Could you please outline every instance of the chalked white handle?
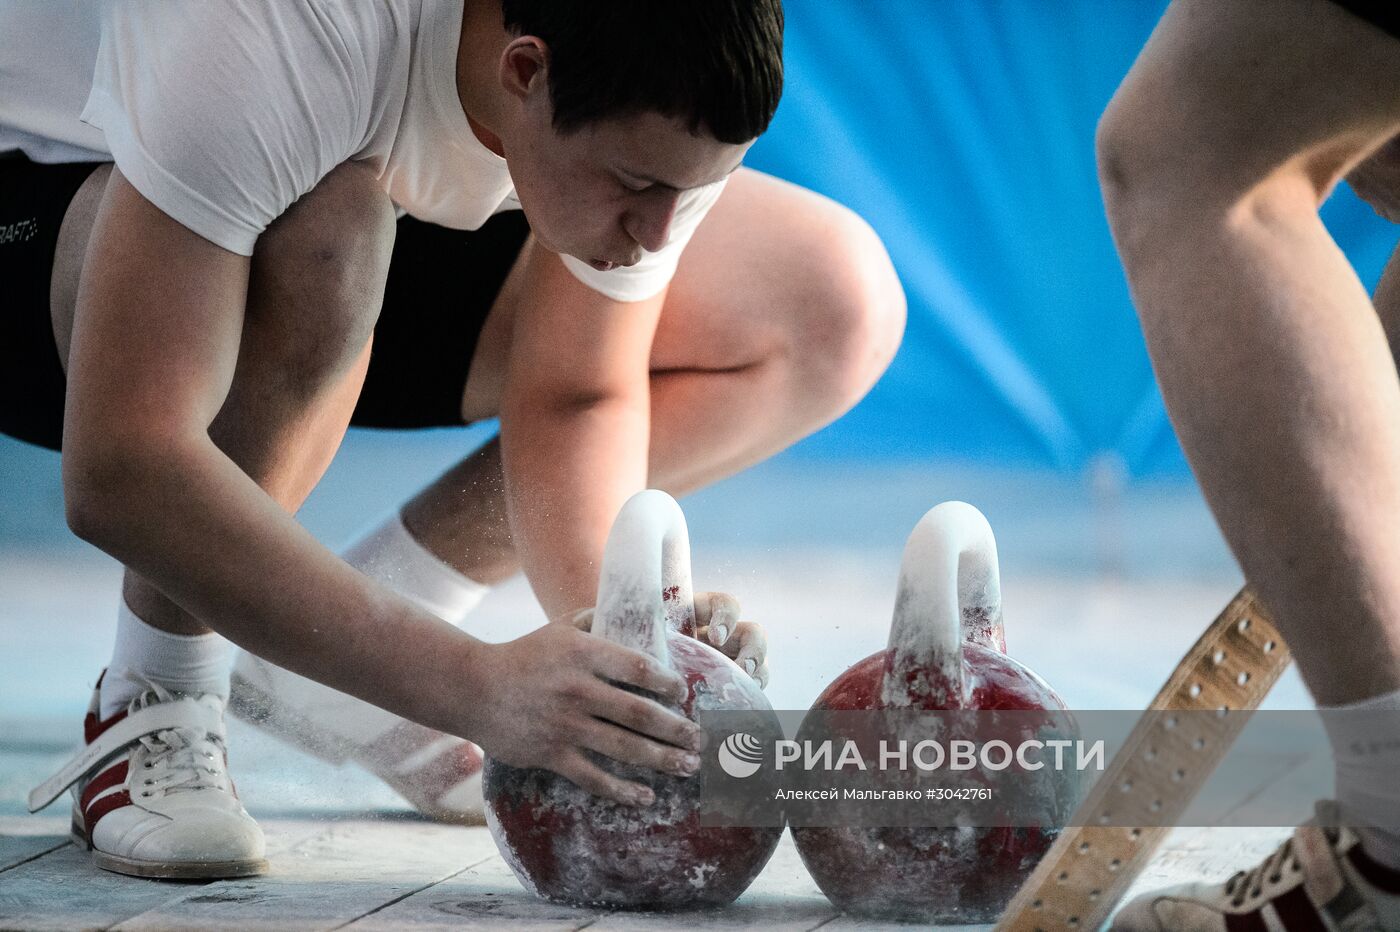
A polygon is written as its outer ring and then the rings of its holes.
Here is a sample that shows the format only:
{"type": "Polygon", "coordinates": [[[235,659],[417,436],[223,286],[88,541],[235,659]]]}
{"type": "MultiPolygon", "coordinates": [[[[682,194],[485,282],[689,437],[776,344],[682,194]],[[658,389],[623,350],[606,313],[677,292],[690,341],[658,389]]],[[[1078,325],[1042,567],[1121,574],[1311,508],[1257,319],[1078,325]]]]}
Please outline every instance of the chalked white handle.
{"type": "Polygon", "coordinates": [[[908,692],[913,677],[939,680],[953,693],[954,706],[960,706],[963,693],[961,653],[965,639],[1003,649],[999,569],[994,535],[985,517],[973,505],[952,500],[936,506],[923,517],[909,537],[904,552],[889,643],[893,658],[885,689],[887,704],[900,705],[908,692]]]}
{"type": "Polygon", "coordinates": [[[665,663],[669,660],[666,642],[668,629],[691,635],[695,632],[694,596],[692,587],[688,533],[684,515],[676,501],[663,491],[647,490],[632,496],[623,506],[609,534],[602,565],[597,606],[591,631],[612,641],[642,651],[665,663]]]}

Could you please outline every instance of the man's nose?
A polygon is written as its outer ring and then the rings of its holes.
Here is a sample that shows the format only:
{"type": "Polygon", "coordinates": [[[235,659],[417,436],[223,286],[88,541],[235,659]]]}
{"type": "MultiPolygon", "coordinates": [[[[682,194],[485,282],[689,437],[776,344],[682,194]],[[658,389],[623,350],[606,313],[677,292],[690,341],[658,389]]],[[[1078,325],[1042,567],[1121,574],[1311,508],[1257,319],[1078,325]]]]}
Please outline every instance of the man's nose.
{"type": "Polygon", "coordinates": [[[667,242],[681,191],[658,188],[647,192],[630,206],[624,218],[624,230],[647,251],[659,251],[667,242]]]}

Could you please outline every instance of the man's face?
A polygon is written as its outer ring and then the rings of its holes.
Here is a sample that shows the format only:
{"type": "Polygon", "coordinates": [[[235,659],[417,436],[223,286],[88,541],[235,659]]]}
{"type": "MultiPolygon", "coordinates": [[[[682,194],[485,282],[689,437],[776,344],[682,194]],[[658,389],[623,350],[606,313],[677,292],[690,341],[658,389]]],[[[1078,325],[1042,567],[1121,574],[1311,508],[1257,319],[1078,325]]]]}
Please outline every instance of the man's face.
{"type": "Polygon", "coordinates": [[[693,135],[683,122],[651,113],[604,120],[562,135],[551,126],[552,108],[536,99],[526,109],[511,138],[503,140],[508,165],[521,204],[537,240],[553,252],[569,254],[600,269],[636,264],[644,250],[657,251],[667,242],[676,205],[684,191],[719,182],[737,168],[750,144],[724,144],[705,134],[693,135]]]}

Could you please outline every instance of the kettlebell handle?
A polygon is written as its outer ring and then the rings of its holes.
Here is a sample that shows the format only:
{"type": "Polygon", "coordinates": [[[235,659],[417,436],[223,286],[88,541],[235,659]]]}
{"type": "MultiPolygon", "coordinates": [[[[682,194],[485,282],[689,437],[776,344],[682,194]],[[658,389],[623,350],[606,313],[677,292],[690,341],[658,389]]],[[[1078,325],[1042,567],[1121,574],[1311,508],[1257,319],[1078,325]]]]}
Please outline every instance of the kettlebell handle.
{"type": "Polygon", "coordinates": [[[663,663],[668,663],[667,632],[671,630],[694,637],[696,626],[688,533],[683,513],[674,498],[659,490],[646,490],[633,495],[621,509],[611,529],[604,552],[592,631],[597,635],[647,653],[663,663]]]}
{"type": "Polygon", "coordinates": [[[1004,651],[999,571],[994,535],[985,517],[974,506],[953,500],[934,507],[922,518],[906,541],[889,644],[893,657],[886,679],[886,699],[895,703],[912,688],[919,688],[918,670],[934,673],[922,686],[953,693],[945,698],[960,706],[965,694],[962,672],[962,645],[966,640],[1004,651]]]}

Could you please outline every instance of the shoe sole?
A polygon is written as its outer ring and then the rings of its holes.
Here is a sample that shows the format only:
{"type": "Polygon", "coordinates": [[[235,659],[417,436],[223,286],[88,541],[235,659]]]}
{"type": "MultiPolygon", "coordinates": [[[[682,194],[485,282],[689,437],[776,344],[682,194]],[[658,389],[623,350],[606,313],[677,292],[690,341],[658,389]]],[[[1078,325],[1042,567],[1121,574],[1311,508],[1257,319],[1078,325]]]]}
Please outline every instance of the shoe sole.
{"type": "Polygon", "coordinates": [[[80,847],[87,849],[97,867],[110,872],[147,879],[188,880],[215,880],[245,878],[262,875],[269,871],[267,859],[258,858],[217,861],[169,861],[165,862],[121,857],[92,848],[86,834],[75,824],[71,831],[72,840],[80,847]]]}

